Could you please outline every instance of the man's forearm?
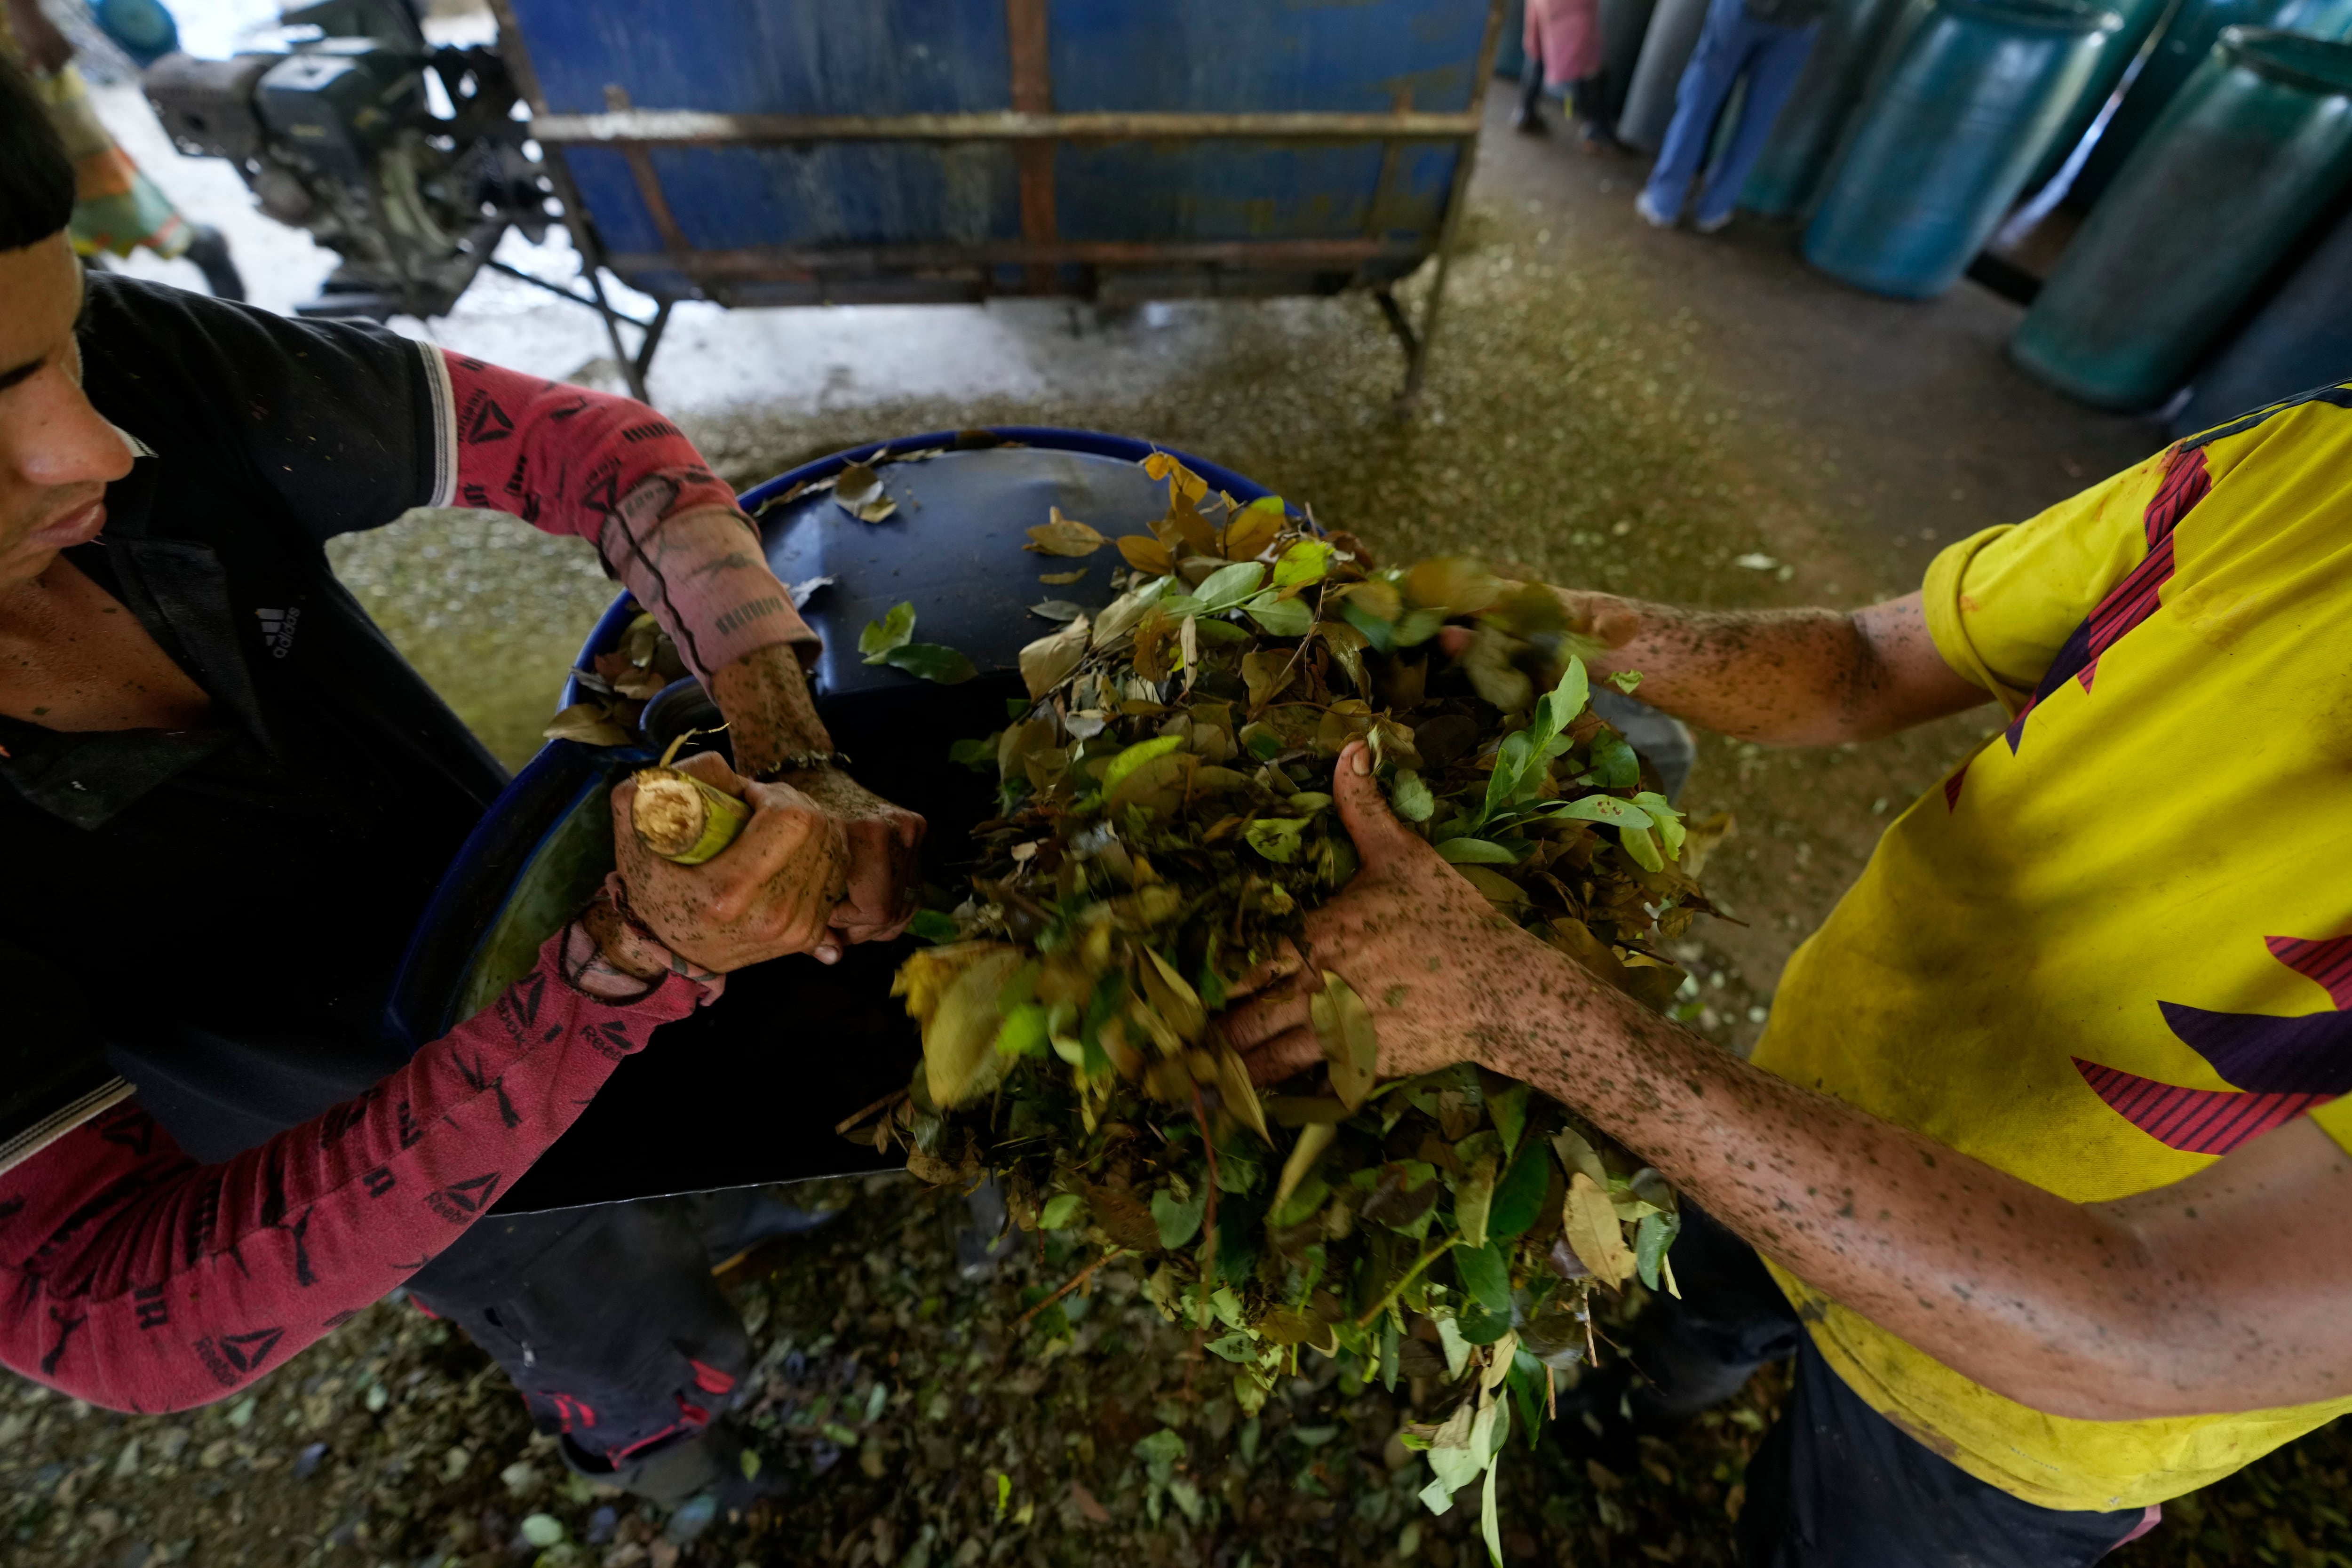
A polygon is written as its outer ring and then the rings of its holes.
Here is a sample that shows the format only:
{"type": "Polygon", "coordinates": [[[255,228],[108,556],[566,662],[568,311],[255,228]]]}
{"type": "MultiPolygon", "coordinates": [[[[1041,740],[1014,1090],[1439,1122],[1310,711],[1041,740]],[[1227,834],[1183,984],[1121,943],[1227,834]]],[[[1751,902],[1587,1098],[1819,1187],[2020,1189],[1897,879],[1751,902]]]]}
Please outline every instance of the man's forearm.
{"type": "Polygon", "coordinates": [[[1719,611],[1686,609],[1603,595],[1561,591],[1578,630],[1601,643],[1606,650],[1591,660],[1597,674],[1640,672],[1640,699],[1692,724],[1727,735],[1779,744],[1819,745],[1876,738],[1987,700],[1986,694],[1963,681],[1946,666],[1927,634],[1916,595],[1851,614],[1831,610],[1719,611]]]}
{"type": "Polygon", "coordinates": [[[2273,1406],[2325,1395],[2314,1381],[2328,1374],[2294,1334],[2246,1329],[2220,1310],[2209,1269],[2183,1266],[2135,1219],[2153,1205],[2077,1205],[1909,1131],[1753,1068],[1569,969],[1564,963],[1542,1021],[1481,1053],[1487,1065],[1552,1093],[1636,1151],[1715,1215],[1807,1282],[1972,1379],[2038,1410],[2094,1420],[2273,1406]]]}

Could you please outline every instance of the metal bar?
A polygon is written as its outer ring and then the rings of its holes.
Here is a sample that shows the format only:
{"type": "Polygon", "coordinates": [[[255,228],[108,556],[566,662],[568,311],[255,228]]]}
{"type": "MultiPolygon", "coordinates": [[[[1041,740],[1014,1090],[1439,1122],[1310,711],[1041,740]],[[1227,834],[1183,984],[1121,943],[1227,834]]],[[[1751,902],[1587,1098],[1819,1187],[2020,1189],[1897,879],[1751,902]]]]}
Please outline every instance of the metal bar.
{"type": "Polygon", "coordinates": [[[1382,287],[1374,290],[1374,297],[1384,319],[1397,338],[1410,363],[1419,351],[1419,339],[1409,318],[1390,288],[1382,287]]]}
{"type": "MultiPolygon", "coordinates": [[[[1053,109],[1048,24],[1045,0],[1006,0],[1012,109],[1016,114],[1050,118],[1053,109]]],[[[1021,142],[1016,150],[1023,237],[1031,246],[1049,244],[1058,237],[1058,225],[1055,184],[1055,144],[1050,142],[1032,140],[1021,142]]],[[[1036,262],[1024,269],[1026,292],[1040,297],[1055,293],[1058,279],[1053,265],[1036,262]]]]}
{"type": "Polygon", "coordinates": [[[667,249],[682,253],[693,249],[669,205],[646,148],[641,144],[630,144],[620,149],[648,216],[667,249]]]}
{"type": "MultiPolygon", "coordinates": [[[[663,336],[671,313],[673,302],[664,299],[659,303],[655,316],[651,322],[643,325],[640,348],[632,363],[634,373],[630,378],[633,387],[641,389],[646,384],[652,361],[663,336]]],[[[636,394],[640,401],[645,401],[644,392],[640,389],[636,394]]]]}
{"type": "MultiPolygon", "coordinates": [[[[1397,404],[1401,410],[1409,411],[1417,400],[1423,380],[1427,357],[1438,321],[1451,262],[1475,166],[1477,145],[1475,138],[1463,148],[1443,221],[1436,253],[1436,268],[1416,335],[1418,344],[1408,352],[1407,374],[1397,404]]],[[[1469,111],[1473,121],[1483,121],[1483,105],[1506,14],[1507,0],[1491,0],[1486,32],[1479,52],[1469,111]]]]}
{"type": "Polygon", "coordinates": [[[1422,254],[1417,243],[1359,237],[1323,239],[1183,242],[1055,241],[1035,247],[1023,240],[793,248],[783,247],[611,256],[605,263],[625,276],[642,270],[668,270],[705,279],[811,279],[820,275],[929,268],[969,269],[1001,265],[1063,265],[1212,264],[1269,268],[1288,266],[1349,268],[1381,258],[1411,258],[1422,254]]]}
{"type": "Polygon", "coordinates": [[[491,258],[484,263],[486,268],[530,285],[593,311],[609,312],[624,321],[645,331],[651,323],[616,310],[565,286],[537,276],[491,258]]]}
{"type": "Polygon", "coordinates": [[[606,298],[601,278],[596,268],[592,266],[583,268],[584,274],[595,297],[600,313],[603,317],[616,365],[628,385],[632,395],[639,402],[649,404],[644,374],[622,342],[618,328],[622,314],[612,308],[606,298]]]}
{"type": "Polygon", "coordinates": [[[1233,139],[1328,141],[1475,139],[1480,127],[1477,112],[1352,113],[1270,112],[1251,113],[1090,112],[1064,114],[1024,111],[892,116],[735,114],[687,110],[629,110],[593,114],[541,114],[529,122],[529,134],[546,144],[679,145],[848,141],[1018,142],[1233,139]]]}

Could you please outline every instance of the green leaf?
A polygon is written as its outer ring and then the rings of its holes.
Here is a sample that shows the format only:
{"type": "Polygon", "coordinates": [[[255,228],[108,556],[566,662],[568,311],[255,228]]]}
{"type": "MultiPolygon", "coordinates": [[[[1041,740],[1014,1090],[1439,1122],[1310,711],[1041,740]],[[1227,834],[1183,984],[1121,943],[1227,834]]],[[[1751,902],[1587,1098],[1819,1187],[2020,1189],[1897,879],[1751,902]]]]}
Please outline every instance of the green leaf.
{"type": "Polygon", "coordinates": [[[1194,590],[1193,596],[1199,600],[1205,610],[1212,612],[1232,608],[1255,594],[1265,578],[1265,568],[1256,561],[1231,563],[1213,573],[1194,590]]]}
{"type": "Polygon", "coordinates": [[[998,754],[999,736],[993,735],[988,737],[961,740],[951,743],[949,752],[950,761],[980,772],[993,773],[998,771],[998,754]]]}
{"type": "Polygon", "coordinates": [[[1500,1243],[1515,1241],[1541,1217],[1550,1179],[1545,1148],[1539,1141],[1530,1140],[1521,1150],[1496,1186],[1488,1215],[1487,1233],[1489,1239],[1500,1243]]]}
{"type": "Polygon", "coordinates": [[[1643,1216],[1637,1226],[1634,1252],[1638,1273],[1644,1286],[1654,1291],[1661,1286],[1660,1266],[1680,1228],[1679,1215],[1654,1214],[1643,1216]]]}
{"type": "Polygon", "coordinates": [[[1259,818],[1249,825],[1244,833],[1244,842],[1265,859],[1279,864],[1289,864],[1295,861],[1299,851],[1301,837],[1307,824],[1306,820],[1291,818],[1259,818]]]}
{"type": "Polygon", "coordinates": [[[1250,600],[1242,607],[1269,635],[1280,637],[1303,637],[1310,631],[1314,624],[1313,611],[1301,599],[1283,600],[1276,598],[1270,590],[1250,600]]]}
{"type": "Polygon", "coordinates": [[[1391,635],[1394,647],[1406,647],[1417,646],[1433,637],[1444,626],[1444,613],[1438,608],[1423,608],[1407,612],[1395,623],[1391,635]]]}
{"type": "Polygon", "coordinates": [[[1507,1262],[1499,1247],[1491,1241],[1479,1247],[1460,1247],[1452,1255],[1465,1288],[1480,1305],[1507,1318],[1512,1307],[1511,1289],[1507,1262]]]}
{"type": "Polygon", "coordinates": [[[551,1548],[563,1542],[567,1536],[566,1527],[551,1514],[534,1513],[525,1517],[520,1523],[520,1533],[532,1547],[551,1548]]]}
{"type": "Polygon", "coordinates": [[[1321,540],[1301,539],[1291,545],[1277,561],[1271,584],[1276,589],[1314,584],[1327,576],[1329,559],[1335,552],[1331,544],[1321,540]]]}
{"type": "Polygon", "coordinates": [[[1365,637],[1370,647],[1375,651],[1385,654],[1394,651],[1395,646],[1393,624],[1381,619],[1350,598],[1342,604],[1340,613],[1343,619],[1365,637]]]}
{"type": "Polygon", "coordinates": [[[1498,1094],[1488,1094],[1486,1104],[1488,1114],[1500,1138],[1503,1152],[1507,1154],[1517,1147],[1525,1124],[1529,1091],[1526,1084],[1515,1084],[1498,1094]]]}
{"type": "Polygon", "coordinates": [[[1645,826],[1642,828],[1621,827],[1619,831],[1620,843],[1631,858],[1645,869],[1655,872],[1663,868],[1664,859],[1656,841],[1649,828],[1645,826]]]}
{"type": "MultiPolygon", "coordinates": [[[[1489,1462],[1484,1483],[1481,1517],[1483,1535],[1489,1552],[1492,1568],[1504,1568],[1498,1520],[1497,1491],[1499,1453],[1489,1462]]],[[[1507,1405],[1498,1404],[1496,1409],[1507,1411],[1507,1405]]]]}
{"type": "Polygon", "coordinates": [[[1605,788],[1633,788],[1640,783],[1640,767],[1638,756],[1622,736],[1611,730],[1604,730],[1596,734],[1590,743],[1591,770],[1587,776],[1591,783],[1605,788]]]}
{"type": "Polygon", "coordinates": [[[1207,1188],[1202,1186],[1195,1189],[1190,1199],[1179,1200],[1171,1189],[1161,1188],[1155,1192],[1150,1203],[1162,1247],[1171,1250],[1181,1248],[1200,1232],[1207,1197],[1207,1188]]]}
{"type": "Polygon", "coordinates": [[[1621,691],[1630,695],[1639,687],[1644,678],[1639,671],[1619,671],[1608,677],[1608,680],[1621,691]]]}
{"type": "Polygon", "coordinates": [[[905,672],[941,685],[957,685],[974,679],[979,671],[963,653],[942,645],[924,643],[906,643],[887,651],[878,661],[868,658],[866,663],[881,662],[905,672]]]}
{"type": "Polygon", "coordinates": [[[1479,820],[1489,820],[1510,803],[1530,762],[1532,744],[1528,731],[1521,730],[1507,736],[1499,746],[1479,820]]]}
{"type": "Polygon", "coordinates": [[[1391,804],[1397,816],[1405,820],[1417,823],[1428,821],[1435,810],[1434,796],[1426,783],[1413,770],[1401,770],[1391,782],[1391,804]]]}
{"type": "Polygon", "coordinates": [[[1186,743],[1182,736],[1159,736],[1127,747],[1111,760],[1103,777],[1101,793],[1108,799],[1120,784],[1145,763],[1179,751],[1186,743]]]}
{"type": "Polygon", "coordinates": [[[918,912],[908,925],[908,933],[921,940],[938,943],[958,940],[961,931],[950,914],[934,910],[924,910],[918,912]]]}
{"type": "Polygon", "coordinates": [[[1013,1007],[1006,1016],[994,1038],[993,1048],[1005,1057],[1045,1057],[1050,1043],[1050,1010],[1042,1005],[1031,1002],[1013,1007]]]}
{"type": "Polygon", "coordinates": [[[1663,796],[1654,792],[1645,791],[1633,796],[1633,803],[1650,815],[1668,857],[1678,858],[1685,834],[1682,817],[1663,796]]]}
{"type": "Polygon", "coordinates": [[[1555,816],[1564,818],[1584,820],[1647,832],[1654,819],[1643,806],[1605,795],[1592,795],[1580,798],[1552,808],[1555,816]]]}
{"type": "Polygon", "coordinates": [[[1209,1352],[1234,1363],[1248,1363],[1255,1359],[1257,1348],[1255,1341],[1246,1331],[1235,1331],[1208,1343],[1205,1347],[1209,1352]]]}
{"type": "Polygon", "coordinates": [[[1436,846],[1441,858],[1453,864],[1475,864],[1515,865],[1520,857],[1490,840],[1459,836],[1436,846]]]}
{"type": "Polygon", "coordinates": [[[1069,1229],[1084,1217],[1085,1201],[1082,1195],[1075,1193],[1061,1193],[1049,1199],[1041,1212],[1039,1222],[1041,1229],[1051,1231],[1069,1229]]]}
{"type": "Polygon", "coordinates": [[[868,622],[859,639],[859,649],[866,664],[883,664],[890,651],[905,646],[911,640],[916,616],[912,602],[901,602],[887,612],[882,622],[868,622]]]}

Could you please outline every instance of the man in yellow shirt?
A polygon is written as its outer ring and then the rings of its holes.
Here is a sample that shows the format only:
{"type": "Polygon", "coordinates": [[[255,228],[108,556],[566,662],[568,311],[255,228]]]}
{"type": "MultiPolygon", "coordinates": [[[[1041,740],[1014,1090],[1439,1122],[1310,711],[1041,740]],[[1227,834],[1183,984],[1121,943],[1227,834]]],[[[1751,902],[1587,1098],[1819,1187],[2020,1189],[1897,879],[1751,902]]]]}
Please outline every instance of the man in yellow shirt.
{"type": "MultiPolygon", "coordinates": [[[[1750,1564],[2068,1564],[2091,1563],[2154,1521],[2158,1507],[2352,1409],[2352,386],[2326,388],[2189,439],[2021,525],[1991,529],[1944,552],[1916,594],[1858,612],[1694,613],[1584,593],[1562,595],[1609,651],[1594,672],[1642,671],[1643,699],[1691,722],[1759,741],[1817,745],[1870,739],[1993,700],[2010,722],[1889,827],[1860,880],[1790,963],[1751,1066],[1646,1012],[1506,921],[1387,812],[1359,753],[1342,761],[1340,800],[1366,869],[1308,924],[1317,960],[1375,999],[1385,1072],[1419,1072],[1466,1056],[1552,1092],[1651,1161],[1707,1212],[1679,1244],[1727,1284],[1711,1307],[1681,1271],[1699,1333],[1645,1365],[1666,1395],[1724,1393],[1769,1347],[1774,1318],[1739,1241],[1764,1256],[1801,1363],[1789,1411],[1751,1467],[1742,1552],[1750,1564]]],[[[1295,1071],[1318,1054],[1287,981],[1228,1018],[1263,1079],[1295,1071]]]]}

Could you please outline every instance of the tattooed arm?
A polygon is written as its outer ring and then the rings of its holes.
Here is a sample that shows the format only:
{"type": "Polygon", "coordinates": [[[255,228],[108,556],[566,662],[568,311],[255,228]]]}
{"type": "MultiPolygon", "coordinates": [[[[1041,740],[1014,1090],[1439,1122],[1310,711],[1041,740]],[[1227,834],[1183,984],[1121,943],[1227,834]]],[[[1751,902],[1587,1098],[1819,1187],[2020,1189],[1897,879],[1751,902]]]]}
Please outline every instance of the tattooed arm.
{"type": "Polygon", "coordinates": [[[567,1129],[624,1058],[640,1048],[656,1026],[687,1014],[705,992],[656,948],[593,936],[579,922],[549,941],[536,967],[489,1008],[428,1046],[373,1089],[221,1164],[198,1165],[131,1100],[79,1126],[0,1175],[0,1363],[58,1390],[112,1409],[146,1412],[185,1408],[229,1396],[399,1284],[473,1223],[567,1129]]]}
{"type": "Polygon", "coordinates": [[[1849,613],[1821,609],[1746,612],[1690,610],[1595,593],[1559,589],[1573,629],[1601,643],[1605,650],[1589,662],[1595,678],[1623,671],[1641,673],[1640,699],[1695,725],[1735,737],[1790,745],[1830,745],[1880,737],[1984,703],[1989,693],[1952,671],[1930,639],[1919,593],[1849,613]]]}
{"type": "MultiPolygon", "coordinates": [[[[834,747],[807,688],[802,659],[817,643],[764,558],[754,527],[685,436],[658,413],[635,401],[506,371],[466,356],[445,354],[456,500],[513,512],[543,530],[589,538],[635,599],[660,621],[728,719],[736,763],[748,775],[771,772],[794,752],[830,752],[834,747]]],[[[897,936],[914,911],[923,819],[866,791],[845,773],[824,767],[787,773],[786,780],[843,825],[851,858],[845,900],[832,914],[833,937],[814,949],[821,958],[838,957],[838,943],[897,936]]]]}
{"type": "MultiPolygon", "coordinates": [[[[1967,1376],[2031,1408],[2079,1419],[2118,1420],[2272,1408],[2351,1394],[2352,1159],[2306,1117],[2274,1130],[2182,1182],[2111,1203],[2076,1205],[1916,1133],[1755,1068],[1592,979],[1571,960],[1517,928],[1389,813],[1360,742],[1343,752],[1333,794],[1364,864],[1342,896],[1307,915],[1305,932],[1317,963],[1348,977],[1373,1011],[1385,1076],[1423,1072],[1467,1058],[1556,1096],[1632,1148],[1743,1237],[1811,1285],[1967,1376]]],[[[1321,1060],[1304,992],[1285,976],[1223,1020],[1258,1082],[1275,1082],[1321,1060]]]]}

